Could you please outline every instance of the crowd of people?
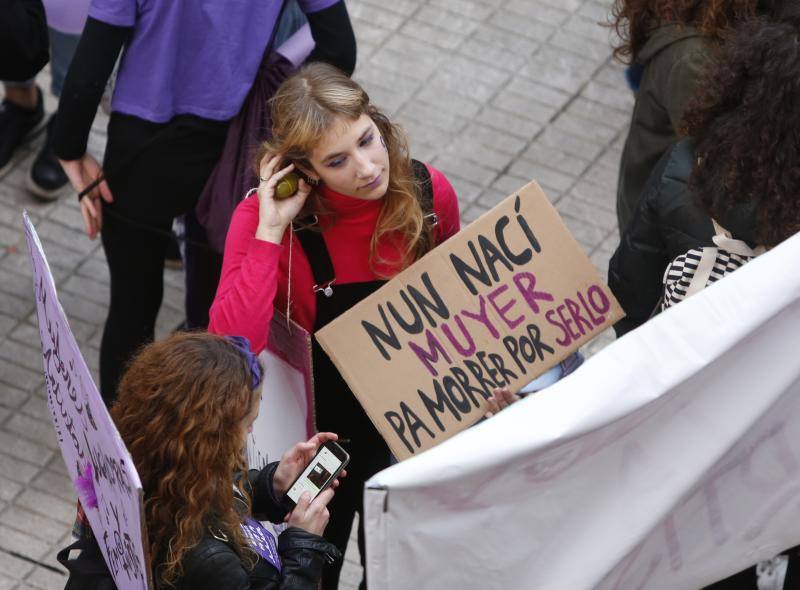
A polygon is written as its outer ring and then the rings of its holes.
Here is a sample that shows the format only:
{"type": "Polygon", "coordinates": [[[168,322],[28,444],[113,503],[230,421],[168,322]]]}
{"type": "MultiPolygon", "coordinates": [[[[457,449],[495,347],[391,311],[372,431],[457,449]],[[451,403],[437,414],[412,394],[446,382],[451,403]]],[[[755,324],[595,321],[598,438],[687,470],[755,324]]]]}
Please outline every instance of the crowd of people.
{"type": "MultiPolygon", "coordinates": [[[[266,346],[275,307],[313,334],[461,229],[458,198],[446,175],[429,164],[412,159],[405,134],[352,78],[357,48],[344,0],[294,0],[242,6],[208,0],[195,2],[103,0],[72,4],[70,24],[57,26],[59,1],[48,5],[47,22],[41,0],[0,0],[0,76],[6,88],[0,119],[0,177],[19,146],[46,127],[46,139],[30,171],[31,192],[43,199],[56,199],[68,181],[78,195],[86,232],[91,240],[100,235],[110,273],[110,303],[101,346],[100,391],[142,478],[150,567],[158,588],[336,588],[355,515],[359,514],[358,545],[364,563],[363,482],[393,462],[392,453],[327,355],[313,340],[314,415],[319,433],[261,470],[249,470],[242,449],[259,409],[262,372],[257,356],[266,346]],[[155,321],[163,295],[163,269],[176,217],[184,220],[187,328],[154,344],[155,321]],[[322,443],[348,438],[352,462],[328,490],[288,511],[281,498],[322,443]],[[240,169],[244,162],[254,186],[232,212],[211,200],[212,214],[229,226],[222,253],[209,240],[210,227],[194,211],[217,167],[240,169]],[[286,524],[273,557],[250,551],[240,524],[254,519],[286,524]],[[88,137],[98,106],[113,81],[107,144],[102,165],[87,152],[88,137]],[[305,25],[316,44],[299,70],[275,57],[305,25]],[[49,58],[58,111],[45,125],[41,91],[33,80],[49,58]],[[253,102],[266,112],[258,129],[242,129],[241,112],[253,102]],[[293,174],[296,193],[278,199],[278,186],[293,174]],[[276,80],[270,97],[254,92],[264,77],[276,80]]],[[[743,263],[800,231],[800,10],[793,0],[616,0],[612,17],[621,42],[614,54],[628,64],[627,77],[636,98],[620,168],[617,201],[620,244],[609,266],[609,284],[628,316],[614,327],[620,337],[666,307],[665,271],[686,270],[689,252],[710,247],[743,263]]],[[[756,588],[757,571],[751,568],[713,588],[756,588]]],[[[577,353],[550,372],[548,384],[581,366],[577,353]]],[[[498,389],[489,403],[490,414],[512,404],[518,397],[498,389]]],[[[74,575],[74,588],[102,587],[105,580],[74,575]]],[[[728,265],[698,287],[719,279],[737,265],[728,265]]],[[[682,275],[671,295],[687,297],[682,275]]],[[[79,511],[80,535],[92,540],[79,511]]]]}

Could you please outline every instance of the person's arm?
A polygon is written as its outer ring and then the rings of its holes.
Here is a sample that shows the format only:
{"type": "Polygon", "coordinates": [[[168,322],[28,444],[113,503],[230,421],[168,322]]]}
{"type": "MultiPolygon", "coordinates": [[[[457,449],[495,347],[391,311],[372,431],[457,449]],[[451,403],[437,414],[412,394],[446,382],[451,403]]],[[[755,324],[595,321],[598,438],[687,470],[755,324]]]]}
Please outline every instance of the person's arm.
{"type": "Polygon", "coordinates": [[[257,195],[246,198],[234,211],[226,240],[221,278],[210,312],[209,333],[245,336],[250,340],[253,350],[257,355],[266,347],[270,322],[273,314],[273,304],[277,290],[279,263],[282,251],[281,243],[287,229],[302,207],[311,190],[309,185],[301,178],[298,192],[292,197],[277,201],[273,198],[276,184],[294,169],[294,164],[279,170],[282,159],[277,156],[266,155],[260,166],[260,182],[257,195]]]}
{"type": "Polygon", "coordinates": [[[54,149],[59,159],[67,161],[80,159],[86,152],[89,134],[99,104],[109,78],[122,48],[131,34],[132,27],[116,26],[89,17],[67,74],[59,104],[59,115],[56,120],[54,134],[54,149]]]}
{"type": "Polygon", "coordinates": [[[643,193],[634,216],[623,234],[621,242],[609,262],[608,285],[627,315],[613,326],[617,336],[620,337],[647,321],[658,303],[662,292],[662,277],[668,261],[659,221],[657,206],[663,184],[662,177],[669,160],[672,149],[664,155],[652,173],[643,193]]]}
{"type": "Polygon", "coordinates": [[[217,292],[209,313],[209,332],[222,335],[234,335],[245,336],[250,340],[253,351],[258,354],[266,347],[269,328],[273,313],[273,303],[277,289],[279,263],[283,247],[279,244],[255,238],[259,215],[258,198],[254,195],[239,204],[232,217],[225,244],[222,270],[217,292]]]}
{"type": "Polygon", "coordinates": [[[343,0],[320,10],[314,11],[314,0],[306,0],[300,4],[305,10],[315,47],[306,61],[322,61],[335,66],[350,76],[355,69],[356,61],[356,41],[351,22],[343,0]]]}
{"type": "Polygon", "coordinates": [[[670,69],[665,81],[665,85],[660,94],[664,101],[663,105],[669,116],[673,129],[677,132],[682,124],[683,117],[687,106],[695,91],[704,71],[708,58],[709,50],[696,50],[688,52],[675,62],[670,69]]]}
{"type": "Polygon", "coordinates": [[[0,71],[0,80],[21,82],[31,79],[42,69],[49,59],[48,33],[44,7],[41,0],[0,0],[0,71]]]}
{"type": "Polygon", "coordinates": [[[434,211],[437,215],[438,221],[435,231],[436,245],[440,244],[460,231],[460,215],[458,199],[454,189],[444,174],[435,168],[426,164],[431,176],[434,211]]]}

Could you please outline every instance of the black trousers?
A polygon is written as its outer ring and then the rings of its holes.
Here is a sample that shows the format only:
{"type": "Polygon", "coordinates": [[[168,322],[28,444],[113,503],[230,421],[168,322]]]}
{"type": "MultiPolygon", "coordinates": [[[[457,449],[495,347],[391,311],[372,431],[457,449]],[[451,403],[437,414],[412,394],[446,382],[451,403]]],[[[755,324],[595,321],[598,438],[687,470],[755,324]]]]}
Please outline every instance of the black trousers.
{"type": "MultiPolygon", "coordinates": [[[[164,124],[152,123],[136,117],[114,113],[110,119],[104,169],[114,200],[112,204],[103,203],[102,241],[110,272],[110,304],[100,350],[101,393],[108,406],[116,399],[116,389],[126,364],[141,346],[153,340],[156,320],[163,297],[163,266],[173,218],[193,211],[203,189],[222,152],[228,124],[189,116],[179,116],[164,124]]],[[[192,271],[187,271],[187,296],[191,309],[189,326],[204,327],[208,321],[208,310],[213,299],[221,268],[221,256],[207,247],[187,244],[187,266],[192,266],[192,271]]],[[[189,219],[188,238],[196,242],[206,242],[203,230],[189,219]]]]}

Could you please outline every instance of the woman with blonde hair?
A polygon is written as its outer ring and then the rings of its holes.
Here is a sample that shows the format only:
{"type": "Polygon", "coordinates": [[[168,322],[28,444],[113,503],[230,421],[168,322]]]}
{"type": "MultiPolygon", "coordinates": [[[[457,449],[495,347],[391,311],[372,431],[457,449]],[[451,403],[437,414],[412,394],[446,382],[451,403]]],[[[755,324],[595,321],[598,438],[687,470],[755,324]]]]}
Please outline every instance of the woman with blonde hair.
{"type": "MultiPolygon", "coordinates": [[[[257,353],[265,347],[274,303],[312,334],[380,287],[387,280],[459,230],[458,198],[444,175],[432,167],[410,159],[404,133],[370,102],[367,93],[356,83],[331,66],[319,63],[308,65],[286,81],[272,98],[273,139],[266,144],[258,163],[261,181],[257,195],[243,200],[234,213],[227,238],[221,280],[210,314],[210,331],[223,334],[243,334],[251,340],[257,353]],[[302,175],[297,194],[287,199],[274,198],[277,183],[294,170],[302,175]]],[[[316,392],[315,415],[319,431],[335,429],[343,439],[350,439],[351,459],[347,484],[338,490],[325,536],[342,550],[346,548],[355,512],[363,513],[362,489],[365,480],[391,463],[389,449],[328,357],[315,341],[313,353],[316,392]]],[[[341,564],[325,569],[323,588],[336,588],[341,564]]],[[[359,546],[364,560],[363,525],[359,525],[359,546]]]]}
{"type": "Polygon", "coordinates": [[[118,400],[110,413],[134,461],[144,488],[144,512],[152,570],[157,587],[192,590],[297,589],[316,589],[324,561],[340,557],[335,547],[320,537],[328,520],[327,505],[335,493],[329,487],[311,502],[306,494],[288,516],[279,500],[324,441],[337,439],[334,433],[321,433],[289,450],[279,462],[248,472],[244,453],[245,441],[257,416],[260,402],[261,368],[244,337],[225,338],[205,333],[177,333],[158,343],[147,345],[135,358],[120,382],[118,400]],[[256,519],[289,524],[276,540],[256,519]]]}

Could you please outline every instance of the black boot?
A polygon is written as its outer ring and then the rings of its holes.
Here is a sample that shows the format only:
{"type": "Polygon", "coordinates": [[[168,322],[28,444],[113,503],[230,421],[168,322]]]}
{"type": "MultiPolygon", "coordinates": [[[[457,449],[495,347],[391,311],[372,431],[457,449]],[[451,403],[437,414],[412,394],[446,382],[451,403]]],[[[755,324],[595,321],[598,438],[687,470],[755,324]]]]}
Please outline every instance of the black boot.
{"type": "Polygon", "coordinates": [[[9,172],[13,166],[12,157],[17,148],[37,135],[43,128],[42,124],[44,117],[43,101],[41,91],[37,86],[38,101],[36,108],[32,110],[26,109],[5,99],[0,103],[0,179],[9,172]]]}
{"type": "Polygon", "coordinates": [[[57,114],[53,114],[48,121],[45,141],[32,166],[28,179],[27,188],[35,195],[44,200],[56,200],[68,183],[68,179],[55,154],[53,146],[53,133],[57,114]]]}

